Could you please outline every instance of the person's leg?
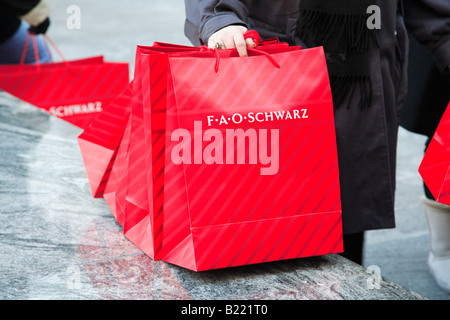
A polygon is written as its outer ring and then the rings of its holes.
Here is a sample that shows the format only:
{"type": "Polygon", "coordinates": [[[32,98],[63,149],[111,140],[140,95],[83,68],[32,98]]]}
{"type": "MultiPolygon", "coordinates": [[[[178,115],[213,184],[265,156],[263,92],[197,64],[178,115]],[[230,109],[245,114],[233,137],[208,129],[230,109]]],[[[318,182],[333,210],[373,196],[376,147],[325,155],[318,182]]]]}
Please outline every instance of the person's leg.
{"type": "MultiPolygon", "coordinates": [[[[20,26],[16,33],[12,37],[6,41],[0,44],[0,64],[19,64],[20,62],[25,43],[28,33],[28,24],[22,21],[20,26]]],[[[51,62],[51,57],[47,47],[42,36],[38,35],[36,37],[36,41],[39,54],[39,62],[44,63],[51,62]]],[[[25,59],[25,63],[35,63],[34,44],[30,36],[27,51],[25,59]]]]}
{"type": "Polygon", "coordinates": [[[448,292],[450,292],[450,206],[435,201],[424,196],[422,199],[425,209],[429,231],[430,247],[428,262],[429,269],[437,284],[443,289],[448,292]]]}
{"type": "MultiPolygon", "coordinates": [[[[428,260],[428,265],[430,272],[438,285],[445,291],[450,292],[450,206],[437,202],[425,184],[424,185],[424,194],[426,195],[421,198],[424,205],[429,232],[430,250],[428,260]]],[[[429,138],[426,145],[428,146],[428,142],[432,139],[429,138]]]]}
{"type": "Polygon", "coordinates": [[[361,265],[362,265],[363,259],[364,236],[363,232],[359,233],[349,234],[343,234],[344,251],[341,255],[350,260],[361,265]]]}

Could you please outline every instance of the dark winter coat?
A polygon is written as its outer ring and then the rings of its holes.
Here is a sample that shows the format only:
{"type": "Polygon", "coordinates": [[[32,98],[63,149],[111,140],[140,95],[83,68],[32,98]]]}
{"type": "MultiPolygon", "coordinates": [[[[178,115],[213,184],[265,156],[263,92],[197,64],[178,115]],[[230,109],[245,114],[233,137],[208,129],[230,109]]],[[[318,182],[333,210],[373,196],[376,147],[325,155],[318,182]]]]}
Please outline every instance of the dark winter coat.
{"type": "Polygon", "coordinates": [[[408,61],[408,91],[404,107],[402,111],[400,125],[409,131],[426,136],[430,139],[433,135],[445,110],[450,101],[450,72],[444,72],[437,67],[436,62],[429,50],[418,42],[413,36],[410,36],[410,47],[408,61]]]}
{"type": "MultiPolygon", "coordinates": [[[[370,63],[368,72],[371,76],[371,96],[367,107],[359,108],[360,97],[357,89],[342,102],[346,107],[336,106],[335,117],[340,175],[344,233],[355,233],[367,230],[395,227],[394,212],[394,204],[396,168],[396,145],[400,111],[404,103],[406,91],[406,74],[408,39],[405,26],[423,43],[431,50],[439,68],[443,70],[450,64],[450,0],[404,0],[404,10],[399,0],[380,0],[372,2],[381,9],[381,29],[374,29],[375,37],[367,53],[367,59],[370,63]]],[[[185,0],[186,8],[185,34],[194,45],[203,45],[214,32],[228,25],[239,24],[258,31],[262,38],[278,36],[280,40],[295,44],[313,45],[298,36],[301,30],[296,30],[299,23],[299,0],[245,0],[241,1],[225,0],[185,0]]]]}

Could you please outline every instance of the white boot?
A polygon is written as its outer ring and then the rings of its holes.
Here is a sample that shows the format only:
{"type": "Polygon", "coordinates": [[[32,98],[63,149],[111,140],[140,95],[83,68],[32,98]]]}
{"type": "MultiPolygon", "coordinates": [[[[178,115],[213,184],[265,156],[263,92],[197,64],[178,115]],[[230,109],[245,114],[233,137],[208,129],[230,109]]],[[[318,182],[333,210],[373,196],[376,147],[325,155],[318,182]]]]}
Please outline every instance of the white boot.
{"type": "Polygon", "coordinates": [[[450,293],[450,206],[445,205],[422,196],[422,201],[425,206],[425,210],[428,223],[430,240],[430,251],[428,261],[428,267],[437,284],[444,290],[450,293]]]}

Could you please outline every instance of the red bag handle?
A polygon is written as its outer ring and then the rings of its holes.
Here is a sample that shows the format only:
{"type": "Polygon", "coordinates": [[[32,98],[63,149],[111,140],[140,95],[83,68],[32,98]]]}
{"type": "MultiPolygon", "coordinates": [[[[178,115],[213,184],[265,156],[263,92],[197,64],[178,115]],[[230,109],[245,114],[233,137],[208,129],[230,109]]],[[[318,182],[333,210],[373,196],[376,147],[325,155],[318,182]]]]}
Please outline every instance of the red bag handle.
{"type": "Polygon", "coordinates": [[[244,33],[244,39],[252,39],[254,43],[258,46],[261,40],[261,39],[258,32],[255,30],[248,30],[248,31],[244,33]]]}
{"type": "MultiPolygon", "coordinates": [[[[260,42],[262,40],[261,39],[258,32],[254,30],[248,30],[244,35],[244,39],[248,39],[251,38],[256,45],[257,48],[260,42]]],[[[280,68],[280,66],[276,60],[268,53],[264,51],[256,49],[256,48],[247,48],[248,52],[249,51],[257,52],[266,56],[272,63],[276,68],[280,68]]]]}
{"type": "MultiPolygon", "coordinates": [[[[37,70],[40,71],[40,67],[39,52],[37,44],[36,35],[36,34],[29,32],[27,35],[25,42],[24,47],[22,51],[20,63],[22,65],[24,65],[30,37],[32,38],[33,47],[37,70]]],[[[70,65],[63,55],[62,53],[51,39],[47,35],[43,34],[43,38],[47,41],[44,42],[50,55],[51,55],[51,52],[47,44],[49,43],[58,54],[62,60],[66,65],[70,71],[72,71],[70,65]]]]}
{"type": "MultiPolygon", "coordinates": [[[[257,47],[258,46],[261,40],[260,36],[256,30],[248,30],[244,35],[244,39],[247,39],[252,38],[257,47]]],[[[268,53],[264,51],[253,48],[247,47],[247,50],[250,51],[264,55],[268,58],[275,67],[279,69],[281,67],[280,66],[276,60],[268,53]]],[[[215,72],[217,73],[219,68],[220,58],[219,51],[221,50],[215,49],[211,49],[214,50],[216,55],[215,72]]]]}
{"type": "Polygon", "coordinates": [[[36,39],[34,34],[28,33],[25,42],[24,47],[22,51],[20,62],[20,65],[24,65],[25,60],[28,48],[28,44],[29,42],[30,36],[32,37],[34,53],[36,62],[36,65],[39,71],[40,71],[40,67],[39,54],[37,47],[36,39]]]}

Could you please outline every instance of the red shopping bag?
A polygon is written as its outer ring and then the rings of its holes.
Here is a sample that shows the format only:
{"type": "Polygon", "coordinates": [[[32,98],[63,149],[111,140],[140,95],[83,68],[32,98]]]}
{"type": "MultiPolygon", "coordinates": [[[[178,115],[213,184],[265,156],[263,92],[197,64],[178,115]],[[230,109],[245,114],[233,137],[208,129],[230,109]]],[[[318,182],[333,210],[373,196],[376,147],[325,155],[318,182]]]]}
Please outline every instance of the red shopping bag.
{"type": "MultiPolygon", "coordinates": [[[[127,86],[129,82],[129,63],[105,62],[102,56],[70,61],[65,60],[61,62],[30,65],[21,63],[17,65],[0,65],[0,88],[16,97],[41,109],[78,127],[85,129],[90,122],[102,112],[104,108],[114,100],[127,86]]],[[[24,52],[28,49],[24,46],[24,52]]]]}
{"type": "Polygon", "coordinates": [[[450,103],[449,103],[430,142],[428,147],[419,167],[419,173],[432,194],[436,201],[445,204],[450,205],[450,140],[450,103]]]}
{"type": "MultiPolygon", "coordinates": [[[[238,58],[234,50],[226,50],[222,52],[159,44],[149,47],[139,47],[137,51],[135,77],[132,83],[132,99],[128,99],[126,122],[116,133],[115,143],[108,150],[110,172],[118,172],[114,179],[107,179],[104,194],[114,194],[113,212],[119,212],[125,236],[153,259],[161,259],[196,271],[338,252],[342,251],[342,235],[340,197],[332,102],[323,50],[319,48],[302,50],[277,44],[262,46],[247,58],[238,58]],[[227,134],[235,135],[226,148],[227,134]]],[[[98,126],[98,118],[87,131],[98,126]]]]}

